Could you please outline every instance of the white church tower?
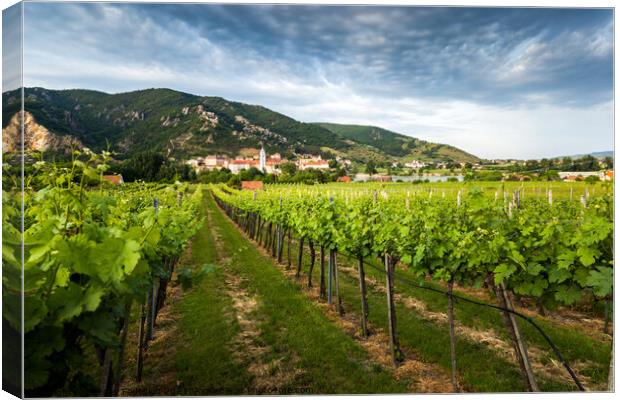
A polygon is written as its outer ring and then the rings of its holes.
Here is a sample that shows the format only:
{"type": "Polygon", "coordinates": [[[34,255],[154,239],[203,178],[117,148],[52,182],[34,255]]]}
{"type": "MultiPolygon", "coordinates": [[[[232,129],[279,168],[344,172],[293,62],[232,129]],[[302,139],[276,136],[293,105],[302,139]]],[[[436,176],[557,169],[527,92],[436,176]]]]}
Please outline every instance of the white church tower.
{"type": "Polygon", "coordinates": [[[263,146],[262,146],[259,155],[259,166],[261,171],[265,172],[266,170],[266,153],[263,146]]]}

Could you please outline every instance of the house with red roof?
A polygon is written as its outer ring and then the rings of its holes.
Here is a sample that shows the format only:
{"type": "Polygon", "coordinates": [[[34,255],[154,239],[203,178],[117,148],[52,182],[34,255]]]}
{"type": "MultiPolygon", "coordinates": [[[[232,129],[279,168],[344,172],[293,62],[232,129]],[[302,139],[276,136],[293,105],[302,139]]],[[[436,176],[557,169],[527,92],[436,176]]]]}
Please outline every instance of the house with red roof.
{"type": "Polygon", "coordinates": [[[118,174],[120,175],[104,175],[102,176],[103,180],[104,180],[114,185],[119,185],[124,184],[124,181],[122,175],[118,174]]]}

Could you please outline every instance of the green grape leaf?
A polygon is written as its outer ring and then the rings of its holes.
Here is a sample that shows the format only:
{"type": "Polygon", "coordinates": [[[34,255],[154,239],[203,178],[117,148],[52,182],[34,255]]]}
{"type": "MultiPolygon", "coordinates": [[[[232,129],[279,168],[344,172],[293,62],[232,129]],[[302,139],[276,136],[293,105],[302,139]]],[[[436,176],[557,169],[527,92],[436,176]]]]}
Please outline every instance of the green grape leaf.
{"type": "Polygon", "coordinates": [[[592,287],[595,294],[600,297],[604,297],[612,294],[613,290],[613,269],[608,267],[604,267],[600,266],[595,270],[591,270],[588,277],[586,282],[588,286],[592,287]]]}
{"type": "Polygon", "coordinates": [[[595,261],[596,250],[594,248],[588,247],[579,247],[577,251],[577,256],[579,257],[580,261],[584,266],[588,266],[592,265],[595,261]]]}
{"type": "Polygon", "coordinates": [[[541,264],[537,263],[531,263],[527,266],[527,270],[528,274],[533,275],[531,276],[536,276],[540,274],[540,272],[544,271],[544,267],[541,264]]]}
{"type": "Polygon", "coordinates": [[[566,269],[570,267],[574,262],[575,261],[576,253],[573,251],[566,251],[564,252],[558,256],[558,267],[562,269],[566,269]]]}
{"type": "Polygon", "coordinates": [[[122,255],[123,259],[124,270],[126,274],[130,274],[133,270],[137,264],[141,256],[140,251],[140,244],[133,240],[127,240],[123,249],[122,255]]]}
{"type": "Polygon", "coordinates": [[[503,282],[505,278],[509,277],[516,271],[516,267],[513,265],[504,263],[499,265],[494,269],[494,278],[495,284],[499,284],[503,282]]]}
{"type": "Polygon", "coordinates": [[[550,283],[561,283],[570,278],[571,274],[568,270],[564,269],[560,269],[552,268],[549,272],[549,276],[548,278],[550,283]]]}
{"type": "Polygon", "coordinates": [[[56,286],[63,287],[67,286],[70,276],[71,273],[69,269],[65,267],[59,267],[56,273],[56,275],[54,285],[56,286]]]}
{"type": "Polygon", "coordinates": [[[559,286],[555,294],[555,299],[567,305],[573,304],[578,301],[581,297],[581,292],[578,288],[571,286],[561,285],[563,286],[559,286]]]}
{"type": "Polygon", "coordinates": [[[85,311],[89,311],[90,312],[95,311],[98,307],[101,301],[102,296],[105,294],[105,289],[101,288],[89,287],[85,292],[82,299],[83,306],[85,311]]]}

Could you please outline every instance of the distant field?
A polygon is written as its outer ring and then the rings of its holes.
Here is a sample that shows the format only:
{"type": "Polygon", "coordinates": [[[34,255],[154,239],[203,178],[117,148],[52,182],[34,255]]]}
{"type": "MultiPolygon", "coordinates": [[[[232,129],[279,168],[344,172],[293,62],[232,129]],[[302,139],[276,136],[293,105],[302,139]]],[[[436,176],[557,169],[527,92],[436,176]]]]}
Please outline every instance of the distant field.
{"type": "Polygon", "coordinates": [[[496,192],[502,199],[504,194],[512,196],[518,190],[522,199],[537,198],[544,198],[548,199],[550,190],[552,199],[565,199],[579,201],[581,196],[594,197],[605,195],[613,195],[613,185],[608,182],[599,182],[592,184],[581,182],[486,182],[476,181],[474,182],[442,182],[422,183],[400,182],[381,183],[377,182],[330,183],[321,185],[301,187],[286,184],[275,184],[266,186],[268,192],[274,191],[285,190],[295,187],[298,192],[319,193],[324,193],[328,191],[344,195],[348,193],[355,195],[368,194],[376,190],[388,193],[411,195],[427,195],[444,197],[449,196],[456,196],[459,191],[465,193],[471,190],[481,190],[485,195],[494,197],[496,192]]]}

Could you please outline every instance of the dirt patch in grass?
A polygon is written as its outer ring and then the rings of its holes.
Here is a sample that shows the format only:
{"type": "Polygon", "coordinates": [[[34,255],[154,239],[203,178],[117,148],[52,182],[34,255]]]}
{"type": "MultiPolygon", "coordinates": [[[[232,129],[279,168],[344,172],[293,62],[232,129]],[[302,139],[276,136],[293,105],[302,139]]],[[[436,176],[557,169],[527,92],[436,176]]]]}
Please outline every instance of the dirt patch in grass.
{"type": "MultiPolygon", "coordinates": [[[[227,289],[227,294],[233,301],[232,317],[236,319],[240,328],[239,332],[233,340],[233,353],[239,362],[248,365],[247,371],[252,377],[252,384],[247,390],[247,394],[278,394],[291,385],[297,377],[303,374],[303,370],[296,366],[300,360],[293,354],[287,357],[271,358],[275,353],[271,347],[263,343],[261,339],[261,332],[256,315],[256,311],[258,307],[258,298],[249,294],[243,287],[243,281],[241,277],[230,272],[226,269],[232,261],[231,257],[225,256],[226,253],[223,248],[222,237],[218,227],[211,223],[217,255],[222,266],[226,271],[225,278],[227,289]]],[[[208,218],[212,218],[212,210],[208,210],[208,218]]]]}
{"type": "Polygon", "coordinates": [[[281,392],[283,388],[288,387],[303,371],[295,366],[298,360],[293,356],[287,359],[282,357],[269,360],[274,351],[261,341],[261,333],[254,315],[258,305],[258,300],[242,288],[242,278],[227,272],[225,280],[228,289],[227,293],[233,300],[233,311],[241,330],[233,340],[235,348],[233,354],[241,361],[248,365],[247,371],[253,376],[252,386],[248,389],[248,394],[276,394],[281,392]]]}

